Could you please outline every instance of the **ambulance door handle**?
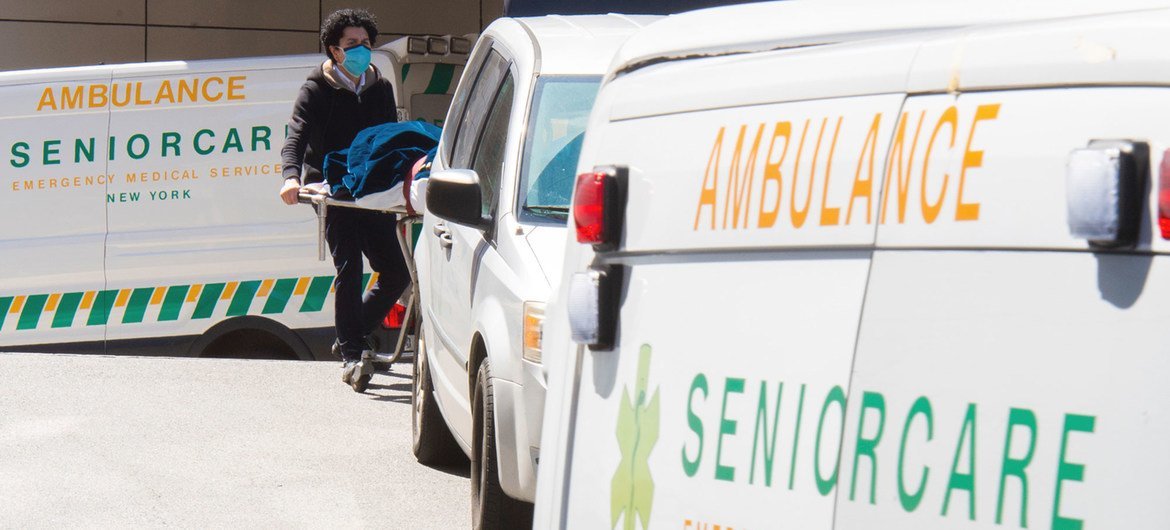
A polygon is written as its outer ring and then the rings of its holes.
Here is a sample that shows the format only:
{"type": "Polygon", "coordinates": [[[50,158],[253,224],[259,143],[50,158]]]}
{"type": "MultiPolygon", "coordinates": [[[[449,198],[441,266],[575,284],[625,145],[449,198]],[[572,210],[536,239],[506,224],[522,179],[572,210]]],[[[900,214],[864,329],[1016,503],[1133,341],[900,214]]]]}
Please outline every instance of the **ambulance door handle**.
{"type": "Polygon", "coordinates": [[[433,225],[433,233],[438,239],[440,246],[447,249],[452,248],[453,243],[450,229],[446,227],[445,223],[439,223],[433,225]]]}

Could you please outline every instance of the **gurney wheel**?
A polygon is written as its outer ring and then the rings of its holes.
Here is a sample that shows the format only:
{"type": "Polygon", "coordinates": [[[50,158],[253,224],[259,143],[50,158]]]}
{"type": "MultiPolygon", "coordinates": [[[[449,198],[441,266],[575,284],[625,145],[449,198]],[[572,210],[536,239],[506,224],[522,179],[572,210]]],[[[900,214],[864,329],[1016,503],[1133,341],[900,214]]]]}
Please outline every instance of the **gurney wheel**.
{"type": "Polygon", "coordinates": [[[356,378],[352,381],[351,386],[355,392],[360,393],[364,393],[367,389],[373,374],[362,374],[356,378]]]}

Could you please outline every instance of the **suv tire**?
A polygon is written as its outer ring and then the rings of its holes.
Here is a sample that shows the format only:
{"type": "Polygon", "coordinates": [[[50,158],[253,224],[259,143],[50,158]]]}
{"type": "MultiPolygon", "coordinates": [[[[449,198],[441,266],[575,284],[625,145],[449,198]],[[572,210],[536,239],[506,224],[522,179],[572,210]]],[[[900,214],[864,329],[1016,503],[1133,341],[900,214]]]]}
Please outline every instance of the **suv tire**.
{"type": "Polygon", "coordinates": [[[494,430],[494,395],[489,362],[485,359],[479,367],[473,399],[473,426],[471,472],[472,506],[472,529],[477,530],[532,528],[533,505],[510,497],[504,492],[499,482],[497,458],[497,447],[494,430]]]}
{"type": "Polygon", "coordinates": [[[450,466],[466,462],[466,456],[454,439],[435,401],[433,383],[430,375],[421,326],[420,325],[416,352],[413,356],[413,369],[411,402],[412,406],[412,450],[418,462],[428,466],[450,466]]]}

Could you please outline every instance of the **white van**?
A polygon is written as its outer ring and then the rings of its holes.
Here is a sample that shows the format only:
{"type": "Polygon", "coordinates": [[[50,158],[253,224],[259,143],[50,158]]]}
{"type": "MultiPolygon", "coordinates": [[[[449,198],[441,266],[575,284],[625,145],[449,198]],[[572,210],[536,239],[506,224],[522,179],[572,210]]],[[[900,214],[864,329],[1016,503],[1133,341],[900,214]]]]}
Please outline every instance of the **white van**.
{"type": "MultiPolygon", "coordinates": [[[[293,101],[310,70],[325,59],[319,55],[101,66],[0,73],[0,258],[0,350],[326,359],[333,339],[332,264],[318,259],[316,216],[309,207],[286,207],[276,196],[281,180],[280,153],[293,101]]],[[[441,122],[472,41],[463,37],[409,37],[374,50],[374,63],[394,82],[401,118],[441,122]]]]}
{"type": "Polygon", "coordinates": [[[541,416],[544,410],[545,379],[541,366],[540,325],[548,295],[559,282],[568,209],[582,137],[601,78],[619,45],[655,17],[601,15],[562,17],[505,18],[494,21],[481,35],[455,94],[426,189],[427,209],[416,256],[421,300],[422,337],[414,363],[413,450],[421,463],[435,464],[471,458],[472,526],[479,529],[521,527],[531,516],[540,451],[541,416]]]}
{"type": "Polygon", "coordinates": [[[534,527],[543,528],[679,528],[922,529],[948,528],[1169,529],[1170,325],[1170,158],[1170,8],[1139,3],[1027,3],[1028,13],[995,2],[906,4],[793,1],[692,12],[651,25],[626,42],[599,92],[580,157],[562,289],[551,299],[544,331],[544,359],[549,379],[534,527]]]}

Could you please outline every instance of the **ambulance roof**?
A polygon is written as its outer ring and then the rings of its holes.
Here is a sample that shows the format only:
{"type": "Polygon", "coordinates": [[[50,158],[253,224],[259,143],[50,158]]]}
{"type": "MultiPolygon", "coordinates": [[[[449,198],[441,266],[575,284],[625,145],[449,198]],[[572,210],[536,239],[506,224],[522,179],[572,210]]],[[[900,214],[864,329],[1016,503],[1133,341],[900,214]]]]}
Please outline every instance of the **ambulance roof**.
{"type": "Polygon", "coordinates": [[[856,40],[912,31],[937,30],[984,24],[1060,18],[1167,7],[1166,0],[1117,0],[1106,2],[1083,0],[985,0],[975,1],[953,0],[789,0],[782,2],[765,2],[703,9],[670,16],[652,24],[628,39],[614,57],[610,69],[617,74],[656,62],[698,56],[712,56],[856,40]]]}

